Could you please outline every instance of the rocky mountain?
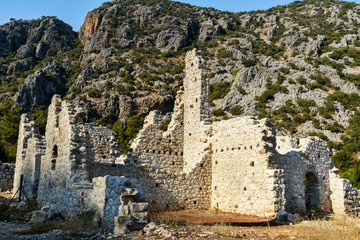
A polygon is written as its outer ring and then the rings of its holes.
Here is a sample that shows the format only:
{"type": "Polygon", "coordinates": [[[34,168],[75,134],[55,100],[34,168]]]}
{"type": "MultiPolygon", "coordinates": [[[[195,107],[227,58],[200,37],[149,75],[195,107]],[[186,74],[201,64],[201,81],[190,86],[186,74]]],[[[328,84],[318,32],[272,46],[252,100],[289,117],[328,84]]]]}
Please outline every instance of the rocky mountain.
{"type": "Polygon", "coordinates": [[[0,116],[4,117],[9,106],[34,113],[35,118],[44,115],[38,113],[38,106],[47,105],[52,95],[58,92],[65,98],[86,102],[88,119],[111,127],[115,126],[123,139],[128,140],[125,134],[130,117],[138,116],[138,120],[152,110],[157,109],[165,113],[172,111],[176,91],[182,86],[185,51],[196,48],[202,52],[206,61],[210,83],[210,102],[214,122],[240,115],[256,115],[260,118],[268,117],[283,132],[299,137],[316,135],[329,141],[329,147],[335,150],[344,148],[353,153],[360,150],[360,145],[352,144],[356,134],[359,103],[360,67],[360,4],[331,0],[304,0],[262,11],[234,13],[199,7],[168,0],[113,0],[88,13],[79,33],[73,32],[70,26],[53,17],[46,17],[36,20],[16,20],[0,26],[0,62],[1,98],[0,116]]]}

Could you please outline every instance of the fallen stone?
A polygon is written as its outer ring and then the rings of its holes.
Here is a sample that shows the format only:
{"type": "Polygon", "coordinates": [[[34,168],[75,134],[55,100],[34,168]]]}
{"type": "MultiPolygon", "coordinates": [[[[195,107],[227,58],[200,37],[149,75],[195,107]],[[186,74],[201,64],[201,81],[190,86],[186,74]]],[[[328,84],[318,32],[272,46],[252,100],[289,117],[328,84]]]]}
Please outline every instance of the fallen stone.
{"type": "Polygon", "coordinates": [[[279,211],[277,215],[276,216],[276,220],[281,221],[287,221],[288,219],[288,213],[284,211],[279,211]]]}
{"type": "Polygon", "coordinates": [[[301,221],[301,216],[298,214],[293,214],[289,213],[287,219],[288,222],[296,222],[301,221]]]}
{"type": "Polygon", "coordinates": [[[36,210],[38,211],[33,211],[31,215],[31,222],[34,224],[38,224],[43,223],[47,221],[47,213],[41,210],[36,210]]]}

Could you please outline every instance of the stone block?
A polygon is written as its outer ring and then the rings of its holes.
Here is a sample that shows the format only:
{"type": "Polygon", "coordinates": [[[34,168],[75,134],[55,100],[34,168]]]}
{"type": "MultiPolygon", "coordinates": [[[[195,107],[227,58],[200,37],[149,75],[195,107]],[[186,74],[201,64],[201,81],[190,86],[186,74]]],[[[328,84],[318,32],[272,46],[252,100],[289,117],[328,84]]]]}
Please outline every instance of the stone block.
{"type": "Polygon", "coordinates": [[[142,212],[146,211],[148,207],[148,203],[133,203],[135,202],[131,203],[130,208],[131,213],[142,212]]]}
{"type": "Polygon", "coordinates": [[[133,217],[129,216],[117,216],[115,217],[114,218],[115,227],[114,230],[114,234],[124,234],[129,232],[128,226],[129,226],[135,223],[135,221],[133,217]]]}
{"type": "Polygon", "coordinates": [[[283,211],[279,211],[276,216],[276,220],[279,221],[286,221],[288,220],[288,216],[289,214],[287,212],[283,211]]]}
{"type": "Polygon", "coordinates": [[[287,221],[290,222],[297,222],[301,221],[302,218],[301,217],[299,214],[293,214],[289,213],[287,217],[287,221]]]}
{"type": "Polygon", "coordinates": [[[130,210],[129,206],[123,206],[123,205],[119,207],[119,215],[122,216],[126,216],[130,215],[130,210]]]}
{"type": "Polygon", "coordinates": [[[139,220],[143,220],[147,219],[148,214],[146,213],[148,212],[138,212],[136,213],[132,213],[131,216],[132,216],[136,219],[139,220]]]}
{"type": "Polygon", "coordinates": [[[38,211],[33,211],[31,214],[31,222],[34,224],[38,224],[46,222],[48,218],[47,213],[41,210],[36,210],[38,211]]]}

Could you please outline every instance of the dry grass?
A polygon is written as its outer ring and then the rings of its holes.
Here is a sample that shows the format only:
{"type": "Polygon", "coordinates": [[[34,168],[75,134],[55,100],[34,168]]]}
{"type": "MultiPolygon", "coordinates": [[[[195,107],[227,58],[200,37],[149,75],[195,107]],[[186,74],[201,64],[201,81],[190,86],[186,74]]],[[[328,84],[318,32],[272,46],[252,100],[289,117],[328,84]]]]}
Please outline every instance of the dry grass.
{"type": "Polygon", "coordinates": [[[214,225],[209,227],[207,230],[216,234],[217,235],[221,236],[226,237],[240,238],[244,236],[244,234],[239,227],[235,227],[230,225],[227,223],[218,223],[214,225]]]}
{"type": "Polygon", "coordinates": [[[180,222],[177,216],[174,216],[169,214],[165,214],[159,213],[160,214],[155,213],[151,215],[156,219],[156,223],[159,225],[166,225],[166,227],[171,228],[176,228],[179,226],[184,225],[184,223],[180,222]]]}
{"type": "Polygon", "coordinates": [[[36,234],[40,234],[48,232],[57,229],[68,231],[70,235],[70,240],[72,236],[73,237],[78,238],[79,234],[83,237],[91,237],[95,231],[100,229],[98,225],[94,221],[94,211],[88,211],[80,214],[75,217],[68,220],[60,221],[52,221],[44,223],[32,225],[29,229],[22,230],[14,232],[13,234],[23,235],[36,234]]]}
{"type": "Polygon", "coordinates": [[[57,227],[54,223],[40,223],[42,224],[37,224],[32,226],[28,229],[26,229],[18,231],[13,232],[13,234],[22,235],[40,234],[45,233],[51,231],[58,228],[57,227]]]}
{"type": "Polygon", "coordinates": [[[4,202],[0,204],[0,221],[5,221],[3,220],[9,221],[16,220],[20,221],[24,221],[28,220],[23,216],[26,214],[30,212],[32,210],[30,209],[20,210],[15,207],[11,207],[11,206],[4,202]]]}
{"type": "Polygon", "coordinates": [[[309,221],[303,222],[297,226],[298,238],[302,239],[321,240],[349,240],[360,239],[360,220],[355,218],[350,217],[345,215],[335,215],[329,220],[319,220],[309,221]]]}

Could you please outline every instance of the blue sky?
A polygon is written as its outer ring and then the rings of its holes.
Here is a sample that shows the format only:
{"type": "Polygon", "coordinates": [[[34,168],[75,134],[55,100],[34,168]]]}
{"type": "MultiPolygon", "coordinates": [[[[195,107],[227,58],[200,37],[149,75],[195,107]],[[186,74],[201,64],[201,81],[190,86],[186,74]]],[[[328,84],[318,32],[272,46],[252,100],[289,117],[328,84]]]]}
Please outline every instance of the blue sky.
{"type": "MultiPolygon", "coordinates": [[[[105,0],[0,0],[0,24],[8,22],[10,18],[20,19],[34,19],[43,16],[56,16],[73,27],[75,31],[78,31],[83,22],[87,12],[99,7],[105,0]]],[[[207,7],[211,7],[222,10],[235,12],[255,10],[264,10],[274,6],[287,4],[293,1],[291,0],[180,0],[180,2],[184,2],[199,6],[207,7]]],[[[356,0],[355,2],[360,3],[360,0],[356,0]]]]}

